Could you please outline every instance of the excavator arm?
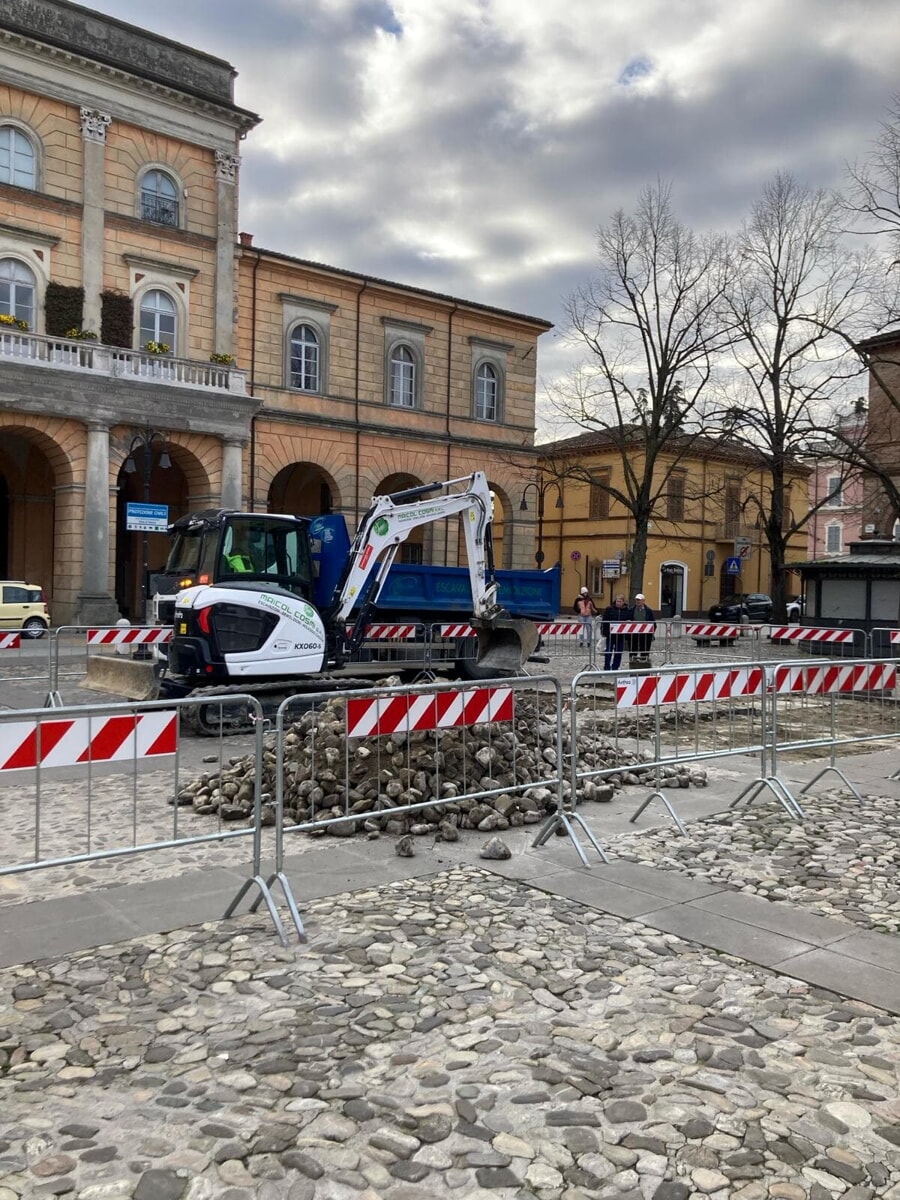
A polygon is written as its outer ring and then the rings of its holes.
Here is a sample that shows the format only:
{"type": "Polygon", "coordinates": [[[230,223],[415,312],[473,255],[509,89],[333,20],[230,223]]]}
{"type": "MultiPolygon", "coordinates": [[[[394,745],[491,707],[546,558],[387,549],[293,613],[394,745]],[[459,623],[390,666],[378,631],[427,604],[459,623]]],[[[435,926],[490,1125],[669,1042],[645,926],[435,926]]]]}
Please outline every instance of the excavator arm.
{"type": "Polygon", "coordinates": [[[471,476],[430,484],[375,498],[361,521],[325,621],[339,636],[344,636],[346,622],[357,603],[361,606],[345,647],[352,653],[363,639],[371,608],[375,605],[400,546],[417,527],[459,515],[463,522],[473,607],[473,624],[479,639],[478,664],[500,670],[517,670],[534,650],[538,633],[531,622],[514,620],[498,605],[491,544],[493,500],[484,472],[476,471],[471,476]],[[466,485],[458,491],[444,491],[458,485],[466,485]]]}

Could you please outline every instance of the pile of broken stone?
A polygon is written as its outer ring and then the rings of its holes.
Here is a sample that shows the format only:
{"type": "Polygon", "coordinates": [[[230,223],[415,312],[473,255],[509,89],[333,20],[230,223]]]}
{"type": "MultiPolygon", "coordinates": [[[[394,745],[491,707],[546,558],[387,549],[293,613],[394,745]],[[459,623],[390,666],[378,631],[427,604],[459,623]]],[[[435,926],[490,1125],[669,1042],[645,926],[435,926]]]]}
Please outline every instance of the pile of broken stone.
{"type": "MultiPolygon", "coordinates": [[[[369,738],[346,738],[345,700],[336,696],[287,727],[283,737],[283,799],[285,828],[331,822],[309,832],[315,835],[350,836],[357,834],[432,835],[453,841],[461,829],[492,833],[539,822],[557,810],[559,798],[567,808],[574,801],[571,780],[572,735],[567,721],[561,725],[562,762],[558,761],[556,711],[520,696],[512,724],[490,723],[369,738]]],[[[578,776],[574,802],[609,802],[618,788],[642,784],[665,788],[706,787],[707,773],[693,762],[654,766],[654,751],[629,744],[621,725],[614,741],[602,727],[579,726],[575,746],[578,776]]],[[[253,819],[257,759],[250,753],[182,787],[174,803],[227,822],[253,819]]],[[[276,738],[268,735],[262,763],[263,824],[274,824],[278,766],[276,738]]]]}

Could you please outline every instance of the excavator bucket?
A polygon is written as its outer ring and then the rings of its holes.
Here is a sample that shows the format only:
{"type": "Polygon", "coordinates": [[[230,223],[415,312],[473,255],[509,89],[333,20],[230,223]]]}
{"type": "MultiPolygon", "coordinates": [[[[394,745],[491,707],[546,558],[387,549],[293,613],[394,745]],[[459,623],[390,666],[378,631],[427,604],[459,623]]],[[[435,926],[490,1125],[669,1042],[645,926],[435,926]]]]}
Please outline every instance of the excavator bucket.
{"type": "Polygon", "coordinates": [[[519,670],[534,652],[538,642],[538,629],[532,621],[520,618],[498,617],[494,618],[471,618],[470,623],[475,630],[478,638],[477,666],[494,671],[512,674],[519,670]]]}

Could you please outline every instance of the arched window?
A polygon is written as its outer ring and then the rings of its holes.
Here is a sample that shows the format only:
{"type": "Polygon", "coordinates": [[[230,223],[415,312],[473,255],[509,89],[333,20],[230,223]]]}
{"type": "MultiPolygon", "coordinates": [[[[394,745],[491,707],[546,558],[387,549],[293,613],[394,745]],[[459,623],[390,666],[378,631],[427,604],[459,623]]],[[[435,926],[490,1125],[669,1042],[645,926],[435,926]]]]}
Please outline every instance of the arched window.
{"type": "Polygon", "coordinates": [[[394,347],[390,357],[390,404],[410,408],[415,407],[416,385],[416,363],[415,358],[409,347],[401,344],[394,347]]]}
{"type": "Polygon", "coordinates": [[[163,171],[154,169],[147,172],[141,182],[141,216],[143,220],[177,228],[179,224],[179,210],[178,189],[172,178],[163,171]]]}
{"type": "Polygon", "coordinates": [[[5,258],[0,261],[0,312],[27,322],[30,329],[34,327],[36,283],[34,275],[28,267],[17,259],[5,258]]]}
{"type": "Polygon", "coordinates": [[[162,290],[154,289],[146,292],[140,302],[140,345],[143,349],[148,342],[168,345],[170,353],[177,353],[176,337],[177,327],[177,308],[172,298],[162,290]]]}
{"type": "Polygon", "coordinates": [[[318,334],[310,325],[301,324],[292,329],[290,341],[290,387],[314,393],[320,391],[320,344],[318,334]]]}
{"type": "Polygon", "coordinates": [[[496,422],[498,418],[498,377],[495,369],[490,363],[483,363],[477,368],[475,384],[475,418],[479,420],[496,422]]]}
{"type": "Polygon", "coordinates": [[[36,156],[34,147],[26,135],[12,125],[0,126],[0,182],[26,188],[36,188],[36,156]]]}

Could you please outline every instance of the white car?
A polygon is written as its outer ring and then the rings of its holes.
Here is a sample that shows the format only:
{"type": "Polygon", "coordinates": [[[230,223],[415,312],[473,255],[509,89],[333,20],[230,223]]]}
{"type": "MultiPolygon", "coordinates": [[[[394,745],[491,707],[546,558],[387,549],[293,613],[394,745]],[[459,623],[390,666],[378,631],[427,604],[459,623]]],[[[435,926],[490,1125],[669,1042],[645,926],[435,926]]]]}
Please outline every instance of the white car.
{"type": "Polygon", "coordinates": [[[805,596],[801,596],[788,602],[786,606],[786,614],[788,622],[798,622],[805,611],[805,596]]]}

